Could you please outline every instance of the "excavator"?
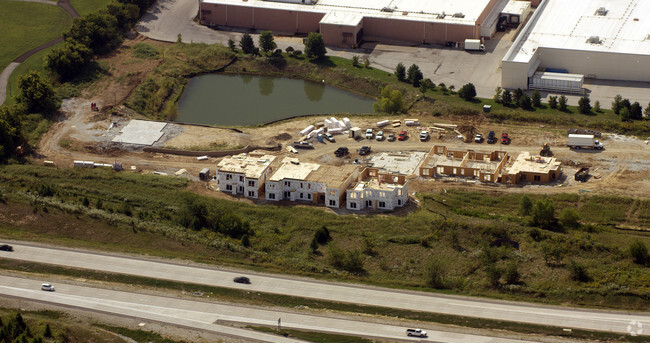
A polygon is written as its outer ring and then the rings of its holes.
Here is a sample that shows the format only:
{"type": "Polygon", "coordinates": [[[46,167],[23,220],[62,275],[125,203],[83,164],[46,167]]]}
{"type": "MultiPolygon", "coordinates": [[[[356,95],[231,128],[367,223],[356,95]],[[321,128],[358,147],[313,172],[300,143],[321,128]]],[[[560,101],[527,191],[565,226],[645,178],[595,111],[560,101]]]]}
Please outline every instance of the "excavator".
{"type": "Polygon", "coordinates": [[[544,143],[540,151],[540,156],[552,156],[552,154],[549,143],[544,143]]]}

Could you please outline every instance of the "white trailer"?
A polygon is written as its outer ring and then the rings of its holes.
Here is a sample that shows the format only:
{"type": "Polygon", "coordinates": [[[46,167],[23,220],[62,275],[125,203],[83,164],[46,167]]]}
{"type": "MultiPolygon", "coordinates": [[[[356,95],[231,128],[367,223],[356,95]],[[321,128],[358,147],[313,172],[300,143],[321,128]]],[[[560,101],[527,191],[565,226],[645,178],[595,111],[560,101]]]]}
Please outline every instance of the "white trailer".
{"type": "Polygon", "coordinates": [[[587,148],[601,150],[605,147],[593,136],[595,135],[574,134],[568,134],[568,142],[567,144],[569,148],[574,149],[587,148]]]}
{"type": "Polygon", "coordinates": [[[465,42],[464,46],[465,50],[478,51],[484,51],[485,47],[481,40],[477,39],[466,39],[465,42]]]}

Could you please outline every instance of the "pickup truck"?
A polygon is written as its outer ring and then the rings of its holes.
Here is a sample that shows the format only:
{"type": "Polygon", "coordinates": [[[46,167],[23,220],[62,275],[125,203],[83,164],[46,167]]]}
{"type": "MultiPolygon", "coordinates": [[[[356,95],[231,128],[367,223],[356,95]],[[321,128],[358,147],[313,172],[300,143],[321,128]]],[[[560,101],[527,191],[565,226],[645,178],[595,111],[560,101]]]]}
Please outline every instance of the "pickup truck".
{"type": "Polygon", "coordinates": [[[482,143],[483,141],[483,135],[479,133],[480,134],[476,134],[474,141],[476,143],[482,143]]]}
{"type": "Polygon", "coordinates": [[[372,139],[373,137],[373,130],[369,128],[369,129],[366,130],[366,134],[365,135],[366,139],[372,139]]]}
{"type": "Polygon", "coordinates": [[[305,141],[301,141],[299,142],[295,142],[292,144],[294,148],[299,149],[314,149],[314,147],[312,143],[305,141]]]}
{"type": "Polygon", "coordinates": [[[490,131],[487,137],[487,142],[488,144],[492,144],[496,143],[496,138],[495,133],[494,131],[490,131]]]}
{"type": "Polygon", "coordinates": [[[342,157],[348,154],[349,152],[348,148],[346,147],[339,147],[334,153],[336,157],[342,157]]]}
{"type": "Polygon", "coordinates": [[[369,146],[362,146],[360,150],[359,149],[359,154],[362,155],[368,155],[371,151],[371,147],[369,146]]]}
{"type": "Polygon", "coordinates": [[[427,337],[427,332],[420,329],[407,329],[406,332],[407,336],[423,337],[427,337]]]}

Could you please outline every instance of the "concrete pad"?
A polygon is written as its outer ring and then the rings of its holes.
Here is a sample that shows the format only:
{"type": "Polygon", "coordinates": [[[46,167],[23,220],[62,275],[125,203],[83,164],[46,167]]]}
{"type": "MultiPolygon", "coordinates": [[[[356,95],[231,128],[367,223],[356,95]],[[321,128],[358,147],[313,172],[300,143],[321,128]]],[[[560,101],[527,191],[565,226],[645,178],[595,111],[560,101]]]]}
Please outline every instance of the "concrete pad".
{"type": "Polygon", "coordinates": [[[370,167],[381,169],[388,172],[404,175],[409,175],[418,174],[418,168],[425,157],[427,153],[425,152],[404,152],[406,153],[396,152],[392,153],[386,152],[373,155],[369,163],[370,167]]]}
{"type": "Polygon", "coordinates": [[[120,134],[113,138],[113,142],[125,143],[143,145],[152,145],[161,138],[164,133],[162,131],[168,123],[139,120],[131,120],[120,132],[120,134]]]}

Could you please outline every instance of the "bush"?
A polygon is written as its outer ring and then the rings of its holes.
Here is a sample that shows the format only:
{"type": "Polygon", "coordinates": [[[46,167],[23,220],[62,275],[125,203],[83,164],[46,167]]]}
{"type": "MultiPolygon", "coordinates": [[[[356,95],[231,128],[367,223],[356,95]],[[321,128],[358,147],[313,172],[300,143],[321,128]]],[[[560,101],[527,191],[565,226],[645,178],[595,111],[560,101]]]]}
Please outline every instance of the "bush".
{"type": "Polygon", "coordinates": [[[643,242],[637,239],[635,242],[633,242],[629,249],[629,252],[635,263],[643,265],[648,263],[650,260],[648,253],[648,249],[643,242]]]}
{"type": "Polygon", "coordinates": [[[552,200],[550,199],[543,199],[536,202],[532,209],[532,225],[539,227],[546,230],[557,231],[560,229],[557,219],[555,216],[555,212],[552,200]]]}
{"type": "Polygon", "coordinates": [[[249,246],[250,248],[250,239],[248,235],[244,234],[241,239],[241,245],[248,248],[249,246]]]}
{"type": "Polygon", "coordinates": [[[159,59],[160,55],[160,53],[152,46],[148,44],[144,43],[139,43],[134,46],[133,51],[133,55],[138,58],[145,59],[151,59],[155,60],[159,59]]]}
{"type": "Polygon", "coordinates": [[[571,261],[570,265],[569,266],[569,270],[571,277],[574,281],[583,282],[587,282],[591,280],[591,278],[588,273],[586,266],[575,261],[571,261]]]}
{"type": "Polygon", "coordinates": [[[614,98],[611,105],[612,105],[611,108],[616,114],[620,114],[621,109],[623,108],[622,103],[623,98],[622,97],[620,94],[617,94],[614,98]]]}
{"type": "Polygon", "coordinates": [[[601,112],[601,108],[600,103],[597,99],[594,104],[593,109],[595,112],[599,113],[601,112]]]}
{"type": "Polygon", "coordinates": [[[305,44],[305,52],[308,58],[314,58],[319,59],[325,56],[327,52],[324,41],[321,34],[313,32],[311,32],[306,39],[305,44]]]}
{"type": "Polygon", "coordinates": [[[364,68],[370,68],[370,62],[368,58],[366,58],[368,57],[364,58],[364,68]]]}
{"type": "Polygon", "coordinates": [[[462,86],[458,93],[458,95],[462,98],[467,101],[469,101],[473,100],[476,95],[476,91],[475,86],[471,83],[469,83],[462,86]]]}
{"type": "Polygon", "coordinates": [[[530,215],[533,206],[532,202],[528,196],[529,195],[524,194],[521,199],[520,202],[520,211],[519,211],[522,216],[526,216],[530,215]]]}
{"type": "Polygon", "coordinates": [[[290,54],[296,50],[292,47],[290,46],[286,48],[285,51],[288,54],[290,54]]]}
{"type": "Polygon", "coordinates": [[[495,93],[493,96],[492,100],[496,103],[500,103],[501,101],[503,89],[500,87],[496,87],[495,89],[495,93]]]}
{"type": "Polygon", "coordinates": [[[447,283],[445,279],[447,273],[444,265],[438,260],[432,260],[426,267],[425,274],[426,286],[436,289],[443,289],[447,288],[447,283]]]}
{"type": "Polygon", "coordinates": [[[392,90],[388,85],[381,91],[381,97],[378,101],[373,104],[373,108],[375,112],[392,113],[398,113],[403,111],[404,109],[402,94],[399,90],[392,90]]]}
{"type": "Polygon", "coordinates": [[[506,89],[502,92],[501,97],[501,101],[500,101],[504,106],[508,106],[511,104],[512,100],[512,93],[507,89],[506,89]]]}
{"type": "Polygon", "coordinates": [[[314,235],[314,238],[319,244],[324,245],[331,241],[332,239],[330,235],[330,233],[326,226],[323,226],[317,230],[314,235]]]}
{"type": "Polygon", "coordinates": [[[532,106],[530,97],[526,94],[522,94],[519,99],[518,103],[521,108],[527,110],[533,109],[532,108],[532,106]]]}
{"type": "Polygon", "coordinates": [[[520,277],[521,279],[521,275],[518,269],[517,263],[513,261],[509,264],[505,270],[504,274],[504,278],[506,282],[506,284],[517,284],[521,282],[520,277]]]}
{"type": "Polygon", "coordinates": [[[522,96],[524,93],[522,89],[521,88],[517,88],[512,94],[512,97],[515,104],[519,104],[519,101],[522,96]]]}
{"type": "Polygon", "coordinates": [[[559,110],[565,112],[567,111],[567,100],[566,96],[562,95],[561,95],[558,100],[559,110]]]}
{"type": "Polygon", "coordinates": [[[359,56],[355,55],[352,58],[352,65],[355,67],[359,67],[359,56]]]}
{"type": "Polygon", "coordinates": [[[576,229],[580,227],[579,216],[579,214],[572,208],[568,207],[563,209],[560,215],[560,221],[564,227],[572,229],[576,229]]]}
{"type": "Polygon", "coordinates": [[[531,101],[533,106],[536,107],[541,107],[541,95],[539,91],[538,90],[534,90],[531,95],[531,101]]]}
{"type": "Polygon", "coordinates": [[[549,100],[548,103],[550,108],[555,109],[556,109],[558,105],[557,98],[559,97],[555,96],[549,96],[549,100]]]}
{"type": "Polygon", "coordinates": [[[234,52],[236,51],[236,45],[234,40],[230,39],[228,39],[228,43],[227,43],[230,50],[234,52]]]}

